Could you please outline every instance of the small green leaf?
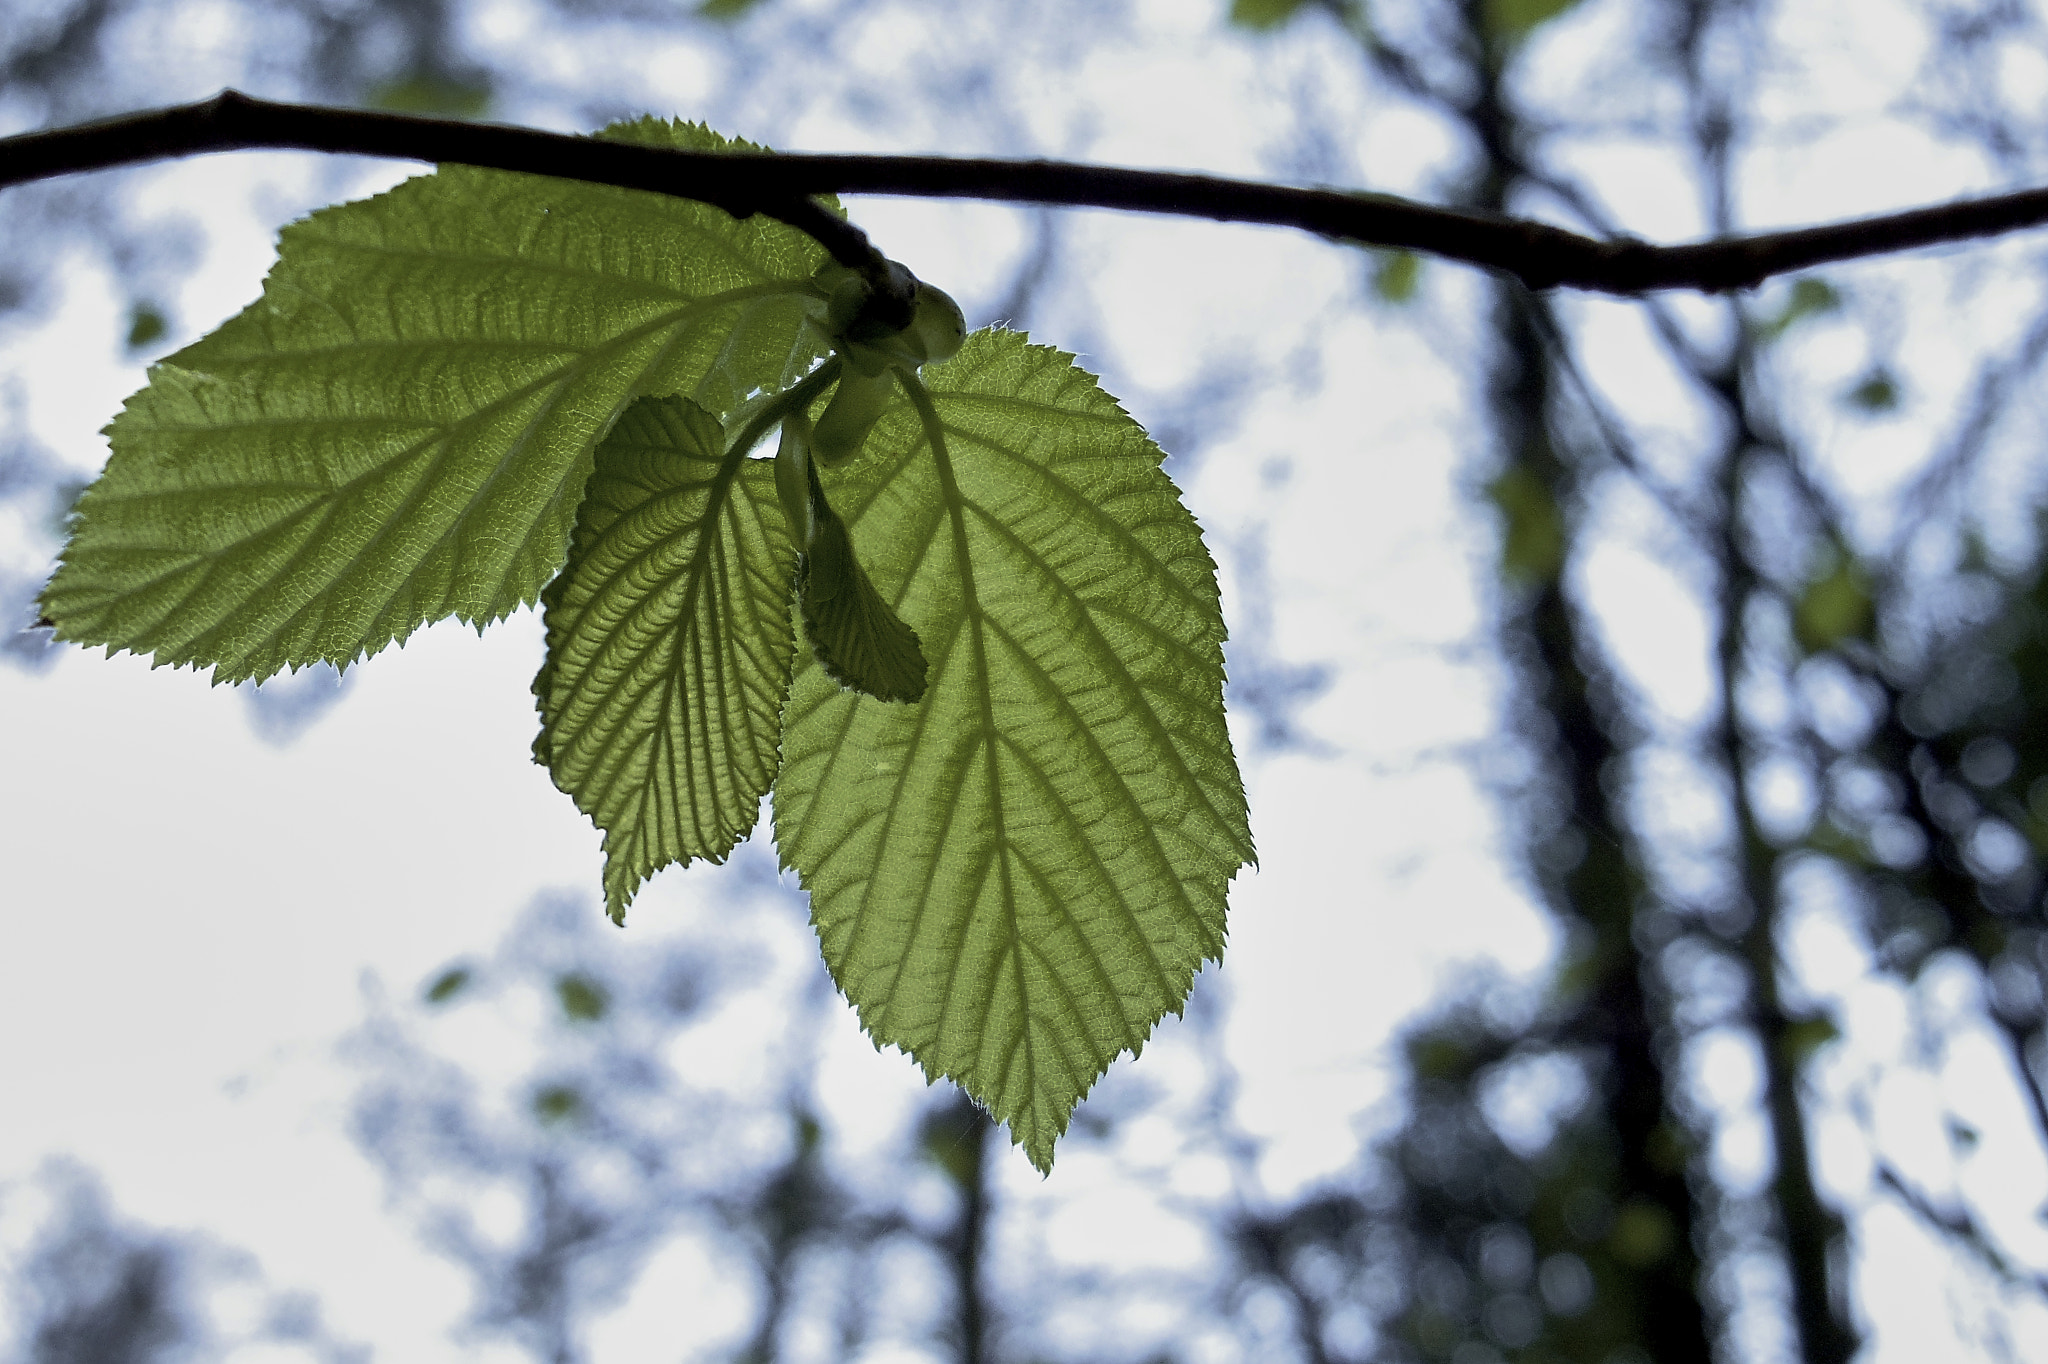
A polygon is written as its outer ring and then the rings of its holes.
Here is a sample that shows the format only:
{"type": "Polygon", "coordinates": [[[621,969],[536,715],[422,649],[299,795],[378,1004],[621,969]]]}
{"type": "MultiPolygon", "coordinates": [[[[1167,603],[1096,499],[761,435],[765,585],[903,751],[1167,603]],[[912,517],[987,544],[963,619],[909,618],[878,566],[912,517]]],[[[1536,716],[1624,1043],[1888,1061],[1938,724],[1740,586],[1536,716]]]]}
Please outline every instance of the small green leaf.
{"type": "Polygon", "coordinates": [[[466,79],[428,70],[421,70],[383,82],[370,90],[365,101],[369,107],[396,112],[476,120],[484,116],[490,105],[492,90],[489,79],[481,73],[466,79]]]}
{"type": "Polygon", "coordinates": [[[464,990],[472,980],[472,972],[467,967],[452,967],[445,970],[433,980],[424,992],[426,1002],[437,1005],[446,1003],[464,990]]]}
{"type": "Polygon", "coordinates": [[[717,420],[684,398],[645,399],[629,410],[600,448],[578,517],[569,563],[544,594],[549,653],[533,685],[543,720],[534,755],[605,833],[607,909],[620,921],[640,883],[660,867],[700,857],[719,862],[752,827],[775,770],[779,718],[791,667],[790,576],[795,552],[776,502],[771,466],[730,450],[717,420]]]}
{"type": "Polygon", "coordinates": [[[857,538],[880,599],[919,625],[932,673],[919,706],[886,706],[843,690],[817,663],[801,659],[786,711],[774,806],[780,856],[802,875],[827,963],[873,1039],[909,1050],[929,1075],[957,1079],[1046,1170],[1074,1106],[1116,1055],[1139,1050],[1162,1015],[1183,1006],[1197,968],[1222,953],[1227,882],[1253,856],[1244,798],[1221,707],[1223,629],[1213,563],[1146,433],[1065,354],[985,330],[882,413],[863,454],[834,480],[834,503],[857,538]]]}
{"type": "Polygon", "coordinates": [[[1488,0],[1486,11],[1489,27],[1497,37],[1510,42],[1520,41],[1538,26],[1562,15],[1576,6],[1580,0],[1488,0]]]}
{"type": "Polygon", "coordinates": [[[1854,558],[1838,550],[1831,552],[1827,566],[1809,581],[1793,609],[1793,631],[1798,644],[1808,653],[1822,652],[1852,638],[1868,638],[1874,625],[1874,605],[1867,580],[1854,558]]]}
{"type": "Polygon", "coordinates": [[[1514,581],[1533,584],[1553,580],[1563,567],[1567,545],[1564,522],[1555,501],[1542,480],[1524,465],[1513,465],[1486,486],[1487,495],[1501,513],[1505,524],[1501,552],[1502,575],[1514,581]]]}
{"type": "Polygon", "coordinates": [[[926,691],[928,667],[918,636],[881,598],[856,556],[846,524],[828,504],[813,462],[806,461],[810,538],[799,561],[797,589],[805,632],[816,661],[839,684],[883,701],[916,702],[926,691]]]}
{"type": "Polygon", "coordinates": [[[1759,339],[1767,343],[1776,340],[1801,321],[1835,311],[1841,304],[1840,294],[1825,280],[1815,276],[1805,276],[1794,281],[1783,306],[1775,316],[1755,325],[1759,339]]]}
{"type": "Polygon", "coordinates": [[[1375,252],[1376,260],[1372,280],[1374,292],[1384,302],[1397,306],[1413,301],[1420,283],[1421,257],[1416,252],[1396,249],[1375,252]]]}
{"type": "Polygon", "coordinates": [[[1870,370],[1845,396],[1850,404],[1866,413],[1877,414],[1895,410],[1899,403],[1899,389],[1896,381],[1886,369],[1880,367],[1870,370]]]}
{"type": "MultiPolygon", "coordinates": [[[[216,681],[256,678],[320,660],[343,666],[449,614],[481,625],[533,600],[561,563],[596,441],[638,393],[681,393],[719,415],[808,371],[825,342],[807,316],[822,249],[800,232],[760,216],[739,223],[718,209],[658,195],[494,171],[449,166],[375,198],[323,211],[286,229],[262,299],[203,340],[169,357],[109,429],[114,454],[80,504],[76,529],[41,603],[62,639],[153,655],[156,663],[213,666],[216,681]]],[[[608,129],[608,137],[685,148],[739,147],[699,127],[644,120],[608,129]]]]}
{"type": "Polygon", "coordinates": [[[545,1124],[554,1125],[580,1117],[584,1108],[583,1098],[574,1087],[561,1084],[542,1086],[534,1094],[531,1102],[535,1115],[545,1124]]]}
{"type": "Polygon", "coordinates": [[[1840,1032],[1832,1020],[1824,1015],[1790,1022],[1779,1036],[1780,1051],[1785,1061],[1793,1067],[1802,1067],[1822,1048],[1840,1037],[1840,1032]]]}
{"type": "Polygon", "coordinates": [[[1832,821],[1821,821],[1809,832],[1805,840],[1805,846],[1815,852],[1839,861],[1852,868],[1868,869],[1876,865],[1869,849],[1862,840],[1832,821]]]}
{"type": "Polygon", "coordinates": [[[720,21],[732,21],[742,17],[760,4],[762,0],[701,0],[696,12],[701,16],[720,21]]]}
{"type": "Polygon", "coordinates": [[[151,304],[138,302],[131,308],[129,329],[125,344],[131,350],[139,350],[148,347],[166,335],[169,326],[162,310],[151,304]]]}
{"type": "Polygon", "coordinates": [[[1307,5],[1308,0],[1232,0],[1229,17],[1232,24],[1256,31],[1269,31],[1280,27],[1307,5]]]}
{"type": "Polygon", "coordinates": [[[573,1022],[594,1022],[602,1019],[609,1008],[609,993],[600,982],[578,973],[561,976],[556,982],[556,995],[565,1018],[573,1022]]]}
{"type": "Polygon", "coordinates": [[[819,664],[842,685],[885,701],[916,701],[925,690],[928,668],[916,634],[881,600],[854,553],[849,532],[827,501],[811,456],[813,437],[801,410],[787,417],[775,462],[776,489],[791,536],[799,546],[796,591],[806,637],[819,664]]]}

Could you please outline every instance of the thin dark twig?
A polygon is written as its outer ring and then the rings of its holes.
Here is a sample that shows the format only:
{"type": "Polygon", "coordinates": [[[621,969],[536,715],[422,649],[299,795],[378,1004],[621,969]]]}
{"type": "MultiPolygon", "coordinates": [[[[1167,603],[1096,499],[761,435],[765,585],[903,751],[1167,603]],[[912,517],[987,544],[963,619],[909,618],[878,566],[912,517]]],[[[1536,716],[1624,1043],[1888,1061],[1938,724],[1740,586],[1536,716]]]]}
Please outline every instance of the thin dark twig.
{"type": "Polygon", "coordinates": [[[2017,1265],[1995,1245],[1970,1213],[1960,1208],[1943,1209],[1913,1188],[1889,1164],[1879,1164],[1874,1173],[1875,1182],[1892,1195],[1907,1212],[1922,1223],[1968,1251],[1984,1266],[2006,1283],[2048,1297],[2048,1278],[2017,1265]]]}
{"type": "Polygon", "coordinates": [[[1689,504],[1683,493],[1645,467],[1612,414],[1607,410],[1578,363],[1569,342],[1544,298],[1524,295],[1518,302],[1526,309],[1534,331],[1559,373],[1569,381],[1593,431],[1597,434],[1609,458],[1651,496],[1674,522],[1702,538],[1711,529],[1699,509],[1689,504]]]}
{"type": "Polygon", "coordinates": [[[2007,413],[2012,386],[2030,377],[2048,357],[2048,315],[2037,319],[2006,360],[1980,372],[1969,407],[1953,434],[1899,501],[1904,510],[1900,526],[1891,534],[1892,579],[1904,577],[1903,562],[1912,540],[1982,456],[1998,423],[2007,413]]]}
{"type": "Polygon", "coordinates": [[[1535,289],[1565,286],[1624,295],[1663,289],[1724,291],[1752,286],[1768,277],[1821,264],[2000,234],[2048,223],[2048,187],[1795,230],[1661,247],[1625,236],[1596,240],[1549,224],[1459,211],[1378,194],[1264,184],[1199,175],[1027,160],[682,151],[512,127],[271,102],[226,90],[212,99],[85,125],[0,138],[0,187],[60,175],[215,151],[286,148],[481,166],[644,190],[711,203],[740,217],[764,212],[811,234],[839,260],[884,283],[888,269],[864,233],[809,197],[826,193],[870,193],[1118,209],[1291,227],[1353,242],[1410,249],[1504,272],[1535,289]]]}

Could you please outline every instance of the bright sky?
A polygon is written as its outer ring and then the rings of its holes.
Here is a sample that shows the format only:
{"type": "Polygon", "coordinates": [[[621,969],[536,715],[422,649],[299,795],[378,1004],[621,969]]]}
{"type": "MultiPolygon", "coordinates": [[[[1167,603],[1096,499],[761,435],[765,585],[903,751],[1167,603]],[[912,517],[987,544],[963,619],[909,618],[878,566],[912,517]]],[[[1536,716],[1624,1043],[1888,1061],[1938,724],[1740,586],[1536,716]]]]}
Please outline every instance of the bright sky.
{"type": "MultiPolygon", "coordinates": [[[[69,650],[45,673],[0,670],[0,866],[6,866],[7,949],[0,957],[1,1178],[25,1175],[48,1153],[68,1152],[105,1174],[118,1208],[154,1224],[203,1227],[257,1254],[273,1284],[316,1289],[335,1328],[398,1360],[489,1358],[445,1336],[465,1305],[466,1281],[381,1211],[378,1179],[341,1130],[351,1080],[332,1047],[361,1017],[366,972],[403,994],[453,956],[487,950],[538,890],[569,887],[597,902],[598,836],[529,758],[538,627],[525,613],[483,635],[446,623],[359,668],[344,700],[286,748],[257,737],[243,696],[191,675],[69,650]]],[[[1144,421],[1172,422],[1147,401],[1220,364],[1299,379],[1245,398],[1230,429],[1207,449],[1187,491],[1235,586],[1231,548],[1264,531],[1280,657],[1337,664],[1335,685],[1301,719],[1330,751],[1259,758],[1240,727],[1262,865],[1234,887],[1227,983],[1246,1123],[1273,1140],[1267,1174],[1282,1189],[1343,1164],[1387,1092],[1378,1052],[1393,1024],[1428,999],[1444,965],[1483,954],[1521,972],[1542,961],[1550,938],[1503,872],[1466,753],[1493,729],[1494,680],[1471,648],[1485,636],[1487,528],[1466,507],[1476,440],[1458,370],[1402,316],[1351,306],[1362,274],[1355,254],[1280,233],[1082,213],[1069,220],[1070,284],[1049,302],[1037,337],[1081,351],[1144,421]]],[[[1139,5],[1131,38],[1056,76],[1032,145],[1047,153],[1256,175],[1288,126],[1274,71],[1306,58],[1212,40],[1209,6],[1139,5]]],[[[80,271],[52,325],[0,354],[42,439],[81,471],[102,457],[98,429],[142,378],[117,352],[126,302],[80,271]]],[[[178,314],[203,329],[255,295],[278,210],[317,194],[303,158],[239,156],[162,170],[145,193],[205,218],[211,249],[178,314]]],[[[1696,681],[1707,641],[1684,569],[1660,559],[1647,517],[1616,501],[1613,539],[1585,567],[1637,674],[1674,718],[1698,718],[1713,702],[1696,681]]],[[[1005,210],[865,201],[852,210],[881,242],[976,309],[1000,290],[1025,235],[1005,210]]],[[[1750,209],[1760,220],[1795,219],[1942,195],[1983,180],[1982,169],[1888,142],[1878,189],[1865,153],[1765,174],[1750,209]]],[[[840,1006],[829,1091],[896,1112],[923,1089],[907,1059],[866,1049],[840,1006]]],[[[1449,151],[1429,126],[1390,117],[1357,150],[1373,188],[1425,192],[1449,151]]],[[[791,127],[728,130],[816,148],[980,151],[933,127],[874,131],[816,112],[791,127]]],[[[1627,318],[1588,303],[1589,364],[1612,391],[1654,405],[1627,318]]],[[[715,893],[722,871],[665,872],[636,905],[628,936],[669,931],[715,893]]],[[[691,115],[704,59],[683,50],[642,53],[653,111],[691,115]]],[[[532,42],[534,14],[510,1],[486,8],[479,30],[493,43],[532,42]]],[[[1647,232],[1691,233],[1685,214],[1659,219],[1648,179],[1642,197],[1615,205],[1647,232]]],[[[1088,1172],[1059,1168],[1041,1188],[1016,1156],[1018,1196],[1057,1199],[1088,1172]]],[[[1551,42],[1585,41],[1623,7],[1594,4],[1551,42]]],[[[1462,298],[1470,282],[1441,268],[1423,276],[1431,302],[1462,298]]],[[[1815,99],[1838,109],[1864,88],[1830,65],[1838,80],[1815,99]]],[[[1919,1345],[1903,1327],[1879,1355],[1907,1359],[1919,1345]]],[[[1586,148],[1586,164],[1611,170],[1627,150],[1586,148]]]]}

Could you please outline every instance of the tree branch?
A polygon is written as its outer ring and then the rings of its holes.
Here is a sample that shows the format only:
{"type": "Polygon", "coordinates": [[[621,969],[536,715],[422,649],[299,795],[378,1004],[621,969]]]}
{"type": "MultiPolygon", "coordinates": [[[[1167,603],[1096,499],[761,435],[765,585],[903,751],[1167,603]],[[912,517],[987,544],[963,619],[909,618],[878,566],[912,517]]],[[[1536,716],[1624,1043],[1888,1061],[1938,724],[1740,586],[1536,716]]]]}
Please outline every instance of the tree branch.
{"type": "Polygon", "coordinates": [[[738,216],[765,213],[809,233],[841,261],[887,287],[887,267],[864,233],[809,197],[829,192],[991,200],[1147,212],[1290,227],[1360,244],[1409,249],[1514,275],[1534,290],[1564,286],[1622,295],[1673,288],[1717,292],[1749,287],[1771,276],[1822,264],[2007,233],[2048,223],[2048,189],[2029,190],[1790,231],[1661,247],[1630,238],[1599,240],[1536,221],[1488,217],[1364,192],[1282,186],[1196,175],[1050,162],[926,157],[694,152],[646,147],[513,127],[271,102],[226,91],[208,100],[74,127],[0,138],[0,188],[54,176],[208,152],[265,148],[347,153],[494,168],[643,190],[710,203],[738,216]]]}

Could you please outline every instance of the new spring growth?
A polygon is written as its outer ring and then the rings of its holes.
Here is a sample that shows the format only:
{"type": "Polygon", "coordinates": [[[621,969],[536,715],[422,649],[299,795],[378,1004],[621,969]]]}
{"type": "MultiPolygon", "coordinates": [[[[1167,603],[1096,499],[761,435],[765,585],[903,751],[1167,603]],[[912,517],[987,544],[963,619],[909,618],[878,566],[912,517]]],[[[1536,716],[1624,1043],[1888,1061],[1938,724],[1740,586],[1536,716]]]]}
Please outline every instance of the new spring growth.
{"type": "MultiPolygon", "coordinates": [[[[815,427],[810,451],[823,466],[832,466],[856,456],[893,393],[898,370],[914,376],[924,363],[946,360],[958,352],[967,336],[963,313],[944,291],[919,281],[915,282],[915,309],[908,327],[892,327],[878,317],[876,290],[857,272],[830,262],[813,276],[824,298],[821,323],[845,365],[839,385],[815,427]]],[[[909,272],[899,263],[891,262],[891,270],[909,272]]]]}
{"type": "Polygon", "coordinates": [[[883,701],[914,702],[924,695],[930,670],[917,634],[879,594],[857,556],[848,527],[829,503],[811,455],[812,434],[801,411],[793,411],[784,421],[775,467],[778,497],[799,550],[794,584],[804,633],[820,666],[840,685],[883,701]]]}
{"type": "Polygon", "coordinates": [[[838,358],[836,388],[814,428],[807,419],[810,399],[792,402],[785,416],[776,463],[777,493],[799,551],[796,588],[804,633],[825,672],[843,686],[884,701],[915,702],[925,693],[929,671],[917,634],[877,592],[855,552],[849,528],[829,504],[817,467],[841,463],[858,455],[900,381],[914,388],[921,365],[957,354],[965,339],[964,319],[958,306],[942,291],[915,280],[899,263],[889,266],[915,301],[909,324],[898,327],[882,317],[884,300],[861,274],[832,263],[816,273],[814,318],[831,338],[838,358]]]}

